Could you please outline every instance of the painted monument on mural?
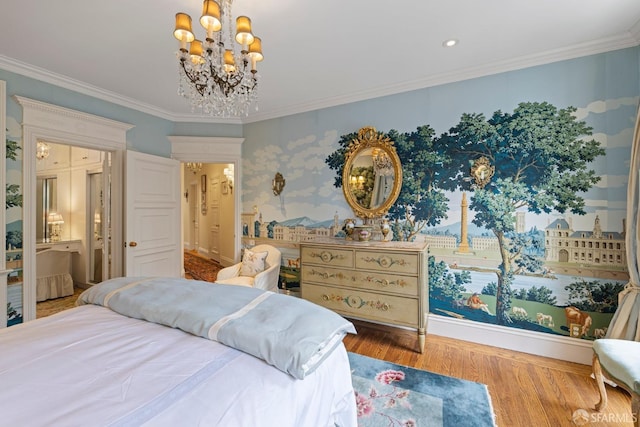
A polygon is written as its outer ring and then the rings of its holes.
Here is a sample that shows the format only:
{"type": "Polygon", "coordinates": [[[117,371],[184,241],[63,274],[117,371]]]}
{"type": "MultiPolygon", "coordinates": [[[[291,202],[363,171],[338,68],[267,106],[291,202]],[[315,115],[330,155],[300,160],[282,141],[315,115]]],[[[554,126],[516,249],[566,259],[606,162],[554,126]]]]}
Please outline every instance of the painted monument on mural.
{"type": "MultiPolygon", "coordinates": [[[[586,113],[573,107],[559,108],[547,102],[523,102],[511,112],[497,111],[490,117],[474,113],[464,113],[457,124],[438,136],[429,125],[420,126],[415,131],[402,133],[392,130],[386,134],[393,141],[402,163],[403,185],[399,198],[388,214],[395,240],[426,240],[430,246],[429,269],[430,311],[435,314],[524,329],[590,339],[603,336],[617,305],[617,295],[628,279],[626,264],[624,229],[625,202],[612,199],[616,191],[602,182],[603,176],[628,173],[623,166],[612,172],[606,157],[615,155],[610,150],[624,150],[628,159],[630,140],[617,147],[608,147],[584,120],[586,113]]],[[[341,235],[342,224],[349,214],[324,221],[315,221],[302,217],[279,221],[263,219],[256,206],[254,214],[244,214],[253,238],[267,238],[285,243],[325,236],[341,235]]],[[[355,132],[339,137],[338,148],[324,160],[335,173],[334,187],[341,187],[345,151],[355,132]]],[[[284,256],[283,281],[294,281],[298,259],[292,249],[290,259],[284,256]]]]}

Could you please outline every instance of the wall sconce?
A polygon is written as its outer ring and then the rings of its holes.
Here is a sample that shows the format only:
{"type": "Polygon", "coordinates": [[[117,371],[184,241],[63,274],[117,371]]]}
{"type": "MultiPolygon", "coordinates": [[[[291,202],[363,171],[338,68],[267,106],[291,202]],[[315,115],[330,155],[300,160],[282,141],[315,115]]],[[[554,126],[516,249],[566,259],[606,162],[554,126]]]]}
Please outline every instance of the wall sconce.
{"type": "Polygon", "coordinates": [[[223,173],[227,181],[229,188],[232,192],[234,184],[234,170],[233,165],[230,167],[224,168],[224,169],[223,173]]]}
{"type": "Polygon", "coordinates": [[[51,241],[57,242],[56,241],[61,241],[62,225],[64,222],[62,215],[58,213],[54,212],[50,212],[47,219],[47,223],[51,226],[51,241]]]}
{"type": "Polygon", "coordinates": [[[489,183],[495,172],[495,167],[491,165],[489,159],[483,156],[475,160],[474,161],[470,170],[471,176],[475,182],[475,185],[480,189],[482,189],[489,183]]]}
{"type": "Polygon", "coordinates": [[[286,181],[283,176],[280,172],[277,172],[273,180],[272,181],[272,188],[273,192],[276,196],[280,195],[285,186],[286,182],[286,181]]]}

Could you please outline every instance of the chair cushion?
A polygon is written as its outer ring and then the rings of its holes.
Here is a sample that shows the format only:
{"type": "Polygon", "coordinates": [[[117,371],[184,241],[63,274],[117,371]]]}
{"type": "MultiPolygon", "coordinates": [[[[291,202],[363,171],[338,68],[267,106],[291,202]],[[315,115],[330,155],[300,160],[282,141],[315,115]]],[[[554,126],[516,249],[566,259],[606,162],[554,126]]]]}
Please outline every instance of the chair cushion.
{"type": "Polygon", "coordinates": [[[593,345],[593,350],[597,355],[601,365],[608,373],[616,379],[622,382],[631,390],[636,393],[640,393],[640,342],[618,339],[597,339],[593,345]]]}
{"type": "Polygon", "coordinates": [[[238,285],[242,286],[253,287],[254,279],[253,277],[245,276],[235,276],[237,277],[227,278],[229,279],[216,280],[215,283],[221,284],[234,285],[238,285]]]}
{"type": "Polygon", "coordinates": [[[241,276],[255,277],[259,273],[265,270],[265,260],[269,252],[254,252],[248,249],[245,249],[239,274],[241,276]]]}

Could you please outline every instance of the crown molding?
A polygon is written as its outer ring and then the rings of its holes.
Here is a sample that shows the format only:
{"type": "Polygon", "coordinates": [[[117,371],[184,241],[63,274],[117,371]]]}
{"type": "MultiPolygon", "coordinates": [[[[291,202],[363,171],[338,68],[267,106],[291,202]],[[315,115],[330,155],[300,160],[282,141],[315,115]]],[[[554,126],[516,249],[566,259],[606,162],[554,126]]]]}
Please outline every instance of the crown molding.
{"type": "Polygon", "coordinates": [[[630,37],[631,37],[635,40],[637,44],[640,44],[640,20],[639,20],[629,29],[630,37]]]}
{"type": "Polygon", "coordinates": [[[0,68],[12,72],[66,89],[109,102],[158,117],[173,121],[173,114],[167,111],[148,104],[143,103],[131,98],[126,97],[74,79],[14,59],[0,54],[0,68]]]}
{"type": "Polygon", "coordinates": [[[51,72],[45,69],[28,64],[0,54],[0,69],[15,73],[82,94],[144,113],[174,122],[216,123],[227,124],[242,124],[241,120],[237,118],[218,118],[199,114],[176,114],[149,104],[143,103],[134,99],[117,94],[69,77],[51,72]]]}
{"type": "Polygon", "coordinates": [[[56,73],[18,61],[0,54],[0,68],[57,86],[174,122],[212,123],[229,124],[243,124],[257,122],[371,99],[480,77],[601,53],[640,45],[640,20],[624,34],[544,52],[539,54],[524,56],[471,68],[456,70],[422,79],[418,79],[393,85],[388,85],[348,94],[279,108],[255,114],[242,118],[218,118],[196,113],[192,114],[174,113],[85,83],[56,73]]]}

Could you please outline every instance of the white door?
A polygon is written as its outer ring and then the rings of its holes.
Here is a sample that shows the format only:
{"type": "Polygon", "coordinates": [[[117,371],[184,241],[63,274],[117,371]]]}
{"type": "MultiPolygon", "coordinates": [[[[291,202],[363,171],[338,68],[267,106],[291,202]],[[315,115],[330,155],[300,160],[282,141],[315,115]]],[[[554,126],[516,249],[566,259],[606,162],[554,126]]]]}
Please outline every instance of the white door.
{"type": "Polygon", "coordinates": [[[127,151],[126,157],[125,176],[126,187],[125,194],[125,276],[157,276],[180,277],[182,257],[181,238],[181,219],[180,164],[176,160],[135,152],[127,151]]]}

